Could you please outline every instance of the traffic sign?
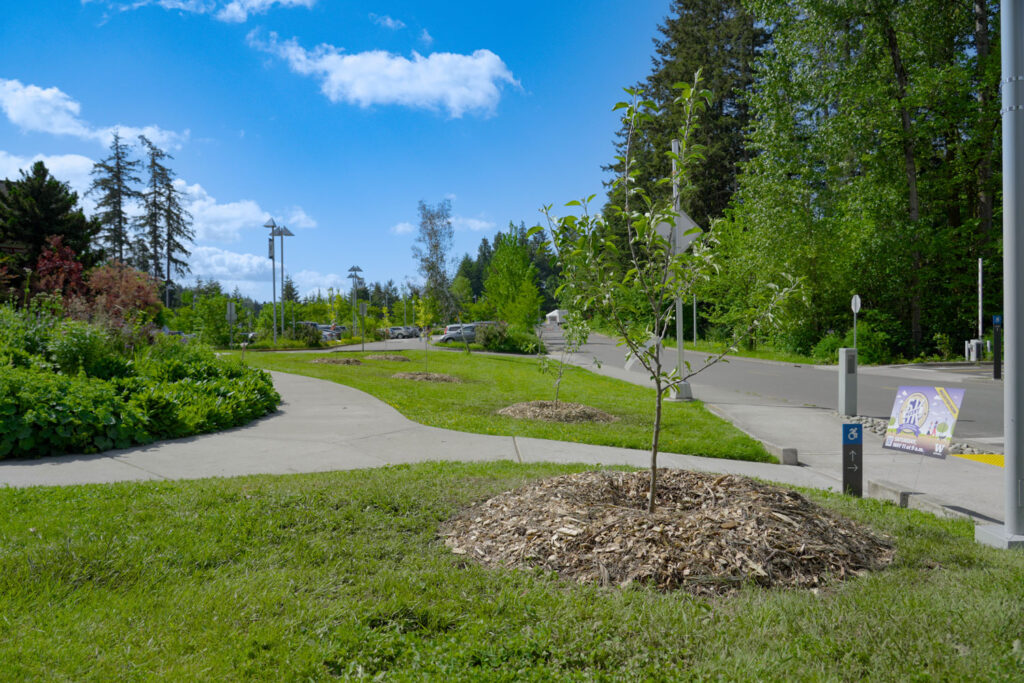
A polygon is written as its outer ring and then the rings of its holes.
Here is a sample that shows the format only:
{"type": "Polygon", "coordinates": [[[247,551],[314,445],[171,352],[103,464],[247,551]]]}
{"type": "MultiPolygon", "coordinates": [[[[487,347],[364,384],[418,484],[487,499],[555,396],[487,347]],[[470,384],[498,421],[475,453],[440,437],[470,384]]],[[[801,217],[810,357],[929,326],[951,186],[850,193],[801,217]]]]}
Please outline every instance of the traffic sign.
{"type": "Polygon", "coordinates": [[[1001,326],[1003,323],[1003,316],[1001,315],[993,315],[993,319],[992,317],[994,327],[995,326],[1001,326]]]}
{"type": "Polygon", "coordinates": [[[696,223],[684,212],[680,209],[673,224],[664,221],[655,226],[656,232],[672,246],[672,254],[677,255],[685,252],[701,232],[696,223]],[[673,231],[676,237],[673,243],[673,231]]]}
{"type": "Polygon", "coordinates": [[[843,490],[846,494],[862,498],[863,492],[863,425],[854,423],[855,424],[843,424],[842,442],[842,452],[843,490]]]}
{"type": "Polygon", "coordinates": [[[852,310],[855,314],[859,312],[861,308],[861,298],[856,294],[852,296],[851,305],[852,310]]]}

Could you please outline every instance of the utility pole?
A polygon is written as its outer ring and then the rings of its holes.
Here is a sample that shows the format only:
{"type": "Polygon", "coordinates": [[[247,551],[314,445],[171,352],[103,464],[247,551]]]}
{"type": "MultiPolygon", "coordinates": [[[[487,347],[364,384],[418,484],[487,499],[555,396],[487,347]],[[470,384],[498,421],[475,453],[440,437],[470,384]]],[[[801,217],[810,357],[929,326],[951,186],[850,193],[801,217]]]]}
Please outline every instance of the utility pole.
{"type": "Polygon", "coordinates": [[[976,541],[1001,548],[1024,548],[1024,421],[1021,413],[1024,388],[1024,279],[1024,197],[1018,188],[1024,180],[1024,0],[1007,0],[1001,4],[1001,30],[1003,165],[1003,301],[1006,359],[1006,370],[1004,383],[1005,485],[1005,525],[980,525],[975,528],[976,541]]]}
{"type": "Polygon", "coordinates": [[[273,237],[277,226],[272,217],[263,226],[270,229],[270,236],[268,242],[269,257],[272,261],[272,316],[273,342],[276,347],[277,341],[277,318],[276,295],[276,269],[273,237]]]}

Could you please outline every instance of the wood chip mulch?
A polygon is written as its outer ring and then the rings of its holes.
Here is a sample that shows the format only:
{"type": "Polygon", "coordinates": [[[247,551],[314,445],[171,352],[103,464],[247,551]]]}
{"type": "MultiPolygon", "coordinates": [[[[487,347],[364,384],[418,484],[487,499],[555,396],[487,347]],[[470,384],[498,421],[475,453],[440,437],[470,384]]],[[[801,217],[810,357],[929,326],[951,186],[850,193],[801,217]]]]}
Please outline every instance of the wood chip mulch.
{"type": "Polygon", "coordinates": [[[351,358],[319,358],[311,360],[312,363],[321,364],[346,365],[361,365],[361,361],[359,359],[351,358]]]}
{"type": "Polygon", "coordinates": [[[567,423],[592,422],[612,423],[618,421],[618,417],[587,405],[560,401],[531,401],[511,405],[497,411],[498,414],[515,418],[567,423]]]}
{"type": "Polygon", "coordinates": [[[409,362],[410,358],[397,354],[371,354],[364,357],[368,360],[390,361],[401,362],[409,362]]]}
{"type": "Polygon", "coordinates": [[[425,372],[403,372],[392,375],[393,378],[420,381],[452,383],[463,383],[460,378],[445,374],[425,372]]]}
{"type": "Polygon", "coordinates": [[[499,495],[466,510],[443,525],[439,534],[451,550],[486,565],[510,568],[541,568],[577,582],[626,587],[634,582],[666,591],[680,589],[699,595],[725,595],[749,582],[764,587],[815,588],[886,567],[895,553],[890,541],[805,499],[801,494],[742,477],[675,470],[658,470],[658,508],[652,515],[646,511],[650,472],[588,472],[547,479],[499,495]]]}

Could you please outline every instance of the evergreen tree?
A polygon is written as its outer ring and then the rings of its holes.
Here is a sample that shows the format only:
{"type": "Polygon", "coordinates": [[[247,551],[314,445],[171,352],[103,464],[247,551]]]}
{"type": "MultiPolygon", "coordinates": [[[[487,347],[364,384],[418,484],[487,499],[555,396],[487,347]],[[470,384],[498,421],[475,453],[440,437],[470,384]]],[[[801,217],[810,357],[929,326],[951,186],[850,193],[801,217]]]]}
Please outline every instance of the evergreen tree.
{"type": "MultiPolygon", "coordinates": [[[[672,191],[669,184],[656,184],[657,179],[670,177],[671,160],[667,153],[681,123],[681,105],[675,104],[677,83],[691,81],[694,72],[701,71],[704,86],[714,94],[711,105],[700,114],[699,128],[692,144],[703,149],[703,159],[693,159],[698,166],[687,175],[687,185],[681,198],[681,208],[706,230],[714,218],[721,217],[737,186],[738,164],[749,159],[749,152],[744,142],[744,130],[752,121],[746,97],[754,82],[755,61],[770,43],[771,38],[764,22],[757,22],[741,0],[673,0],[669,16],[659,28],[660,37],[654,40],[655,50],[652,73],[639,87],[658,108],[657,117],[642,129],[633,131],[636,138],[629,142],[637,183],[653,199],[666,199],[672,191]]],[[[621,128],[618,134],[617,149],[621,155],[627,144],[627,128],[621,128]]],[[[609,193],[610,204],[623,206],[622,190],[613,188],[609,193]]],[[[606,168],[618,176],[622,173],[621,159],[606,168]]],[[[607,216],[612,226],[625,227],[613,216],[607,216]]]]}
{"type": "Polygon", "coordinates": [[[0,242],[14,242],[24,246],[26,251],[13,255],[12,271],[16,272],[24,267],[34,267],[48,239],[51,235],[61,237],[63,245],[72,249],[83,265],[88,268],[97,263],[104,255],[97,242],[101,227],[98,221],[87,219],[78,204],[78,195],[69,188],[68,184],[54,178],[42,161],[37,161],[28,172],[21,171],[19,180],[0,182],[0,242]]]}
{"type": "Polygon", "coordinates": [[[299,298],[298,291],[293,281],[289,275],[286,275],[282,287],[281,297],[283,301],[290,302],[298,302],[299,298]]]}
{"type": "Polygon", "coordinates": [[[153,144],[148,138],[140,134],[139,138],[146,151],[147,157],[146,169],[148,174],[146,190],[143,194],[143,212],[136,222],[137,232],[136,259],[152,276],[165,280],[165,286],[169,286],[174,275],[183,276],[189,271],[186,259],[190,253],[186,245],[194,239],[194,232],[191,227],[191,216],[182,203],[182,194],[174,183],[175,175],[165,162],[174,158],[153,144]]]}
{"type": "Polygon", "coordinates": [[[141,162],[129,158],[129,146],[119,137],[119,132],[115,130],[111,143],[109,156],[95,164],[91,172],[93,179],[87,194],[97,194],[98,219],[102,227],[102,234],[108,253],[123,262],[126,256],[126,251],[131,251],[130,219],[128,213],[129,204],[134,201],[140,199],[143,195],[133,187],[141,181],[136,172],[141,162]]]}

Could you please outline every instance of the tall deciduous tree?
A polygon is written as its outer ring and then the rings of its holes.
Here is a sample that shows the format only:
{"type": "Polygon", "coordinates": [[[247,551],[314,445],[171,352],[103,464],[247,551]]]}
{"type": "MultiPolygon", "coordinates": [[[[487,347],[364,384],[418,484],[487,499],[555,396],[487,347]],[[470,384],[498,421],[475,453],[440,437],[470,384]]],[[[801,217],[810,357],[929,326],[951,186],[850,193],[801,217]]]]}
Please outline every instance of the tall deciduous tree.
{"type": "Polygon", "coordinates": [[[91,172],[93,179],[87,194],[94,194],[98,196],[96,206],[99,211],[96,217],[102,226],[102,236],[109,254],[120,261],[124,261],[131,246],[131,242],[129,209],[131,204],[141,198],[142,194],[134,187],[142,181],[137,175],[140,162],[130,158],[128,145],[122,141],[119,132],[115,130],[110,147],[110,155],[95,164],[91,172]]]}
{"type": "Polygon", "coordinates": [[[449,263],[449,254],[453,239],[453,228],[451,218],[451,202],[446,199],[432,207],[420,200],[418,207],[420,217],[419,230],[413,249],[413,253],[419,264],[419,270],[425,281],[424,288],[426,296],[437,303],[442,318],[449,321],[456,312],[456,305],[450,291],[451,279],[449,263]]]}
{"type": "Polygon", "coordinates": [[[507,234],[500,233],[496,236],[493,256],[490,262],[484,288],[485,296],[494,306],[499,319],[530,330],[536,324],[540,311],[541,297],[536,284],[537,271],[531,261],[525,236],[521,239],[518,233],[511,231],[507,234]]]}

